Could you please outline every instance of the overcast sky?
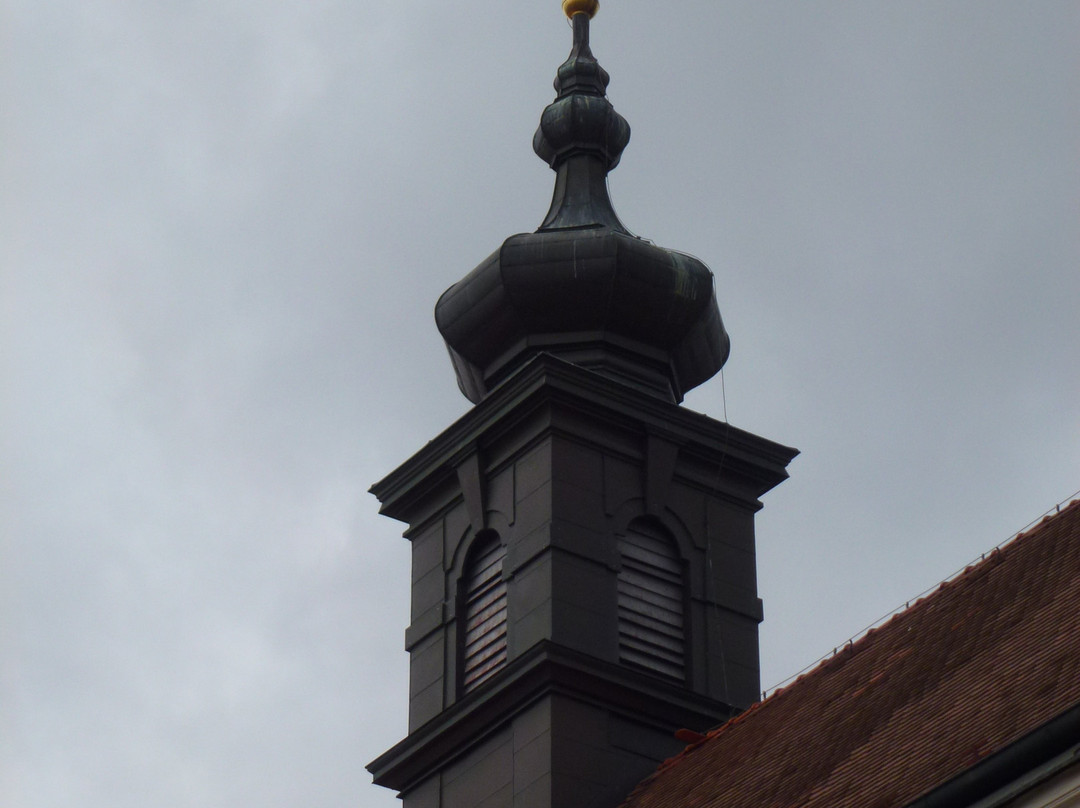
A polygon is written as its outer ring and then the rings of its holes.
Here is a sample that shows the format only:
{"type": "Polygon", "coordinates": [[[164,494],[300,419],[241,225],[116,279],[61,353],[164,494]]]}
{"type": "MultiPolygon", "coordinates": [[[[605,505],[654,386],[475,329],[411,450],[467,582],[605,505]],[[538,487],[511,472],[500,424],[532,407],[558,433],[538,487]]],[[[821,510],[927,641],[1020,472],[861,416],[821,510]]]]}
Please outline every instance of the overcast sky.
{"type": "MultiPolygon", "coordinates": [[[[511,234],[536,229],[549,205],[553,173],[531,153],[531,137],[571,38],[557,0],[479,4],[346,0],[7,0],[0,52],[2,91],[2,537],[0,567],[0,803],[11,808],[236,808],[290,806],[393,808],[394,794],[372,786],[364,765],[406,734],[408,546],[366,490],[467,410],[431,316],[436,298],[511,234]]],[[[593,50],[612,76],[609,96],[634,133],[610,184],[617,211],[633,232],[700,257],[712,268],[733,351],[724,373],[688,396],[687,406],[803,451],[758,518],[763,685],[772,686],[1007,537],[1080,487],[1080,3],[977,0],[822,2],[606,0],[593,25],[593,50]]]]}

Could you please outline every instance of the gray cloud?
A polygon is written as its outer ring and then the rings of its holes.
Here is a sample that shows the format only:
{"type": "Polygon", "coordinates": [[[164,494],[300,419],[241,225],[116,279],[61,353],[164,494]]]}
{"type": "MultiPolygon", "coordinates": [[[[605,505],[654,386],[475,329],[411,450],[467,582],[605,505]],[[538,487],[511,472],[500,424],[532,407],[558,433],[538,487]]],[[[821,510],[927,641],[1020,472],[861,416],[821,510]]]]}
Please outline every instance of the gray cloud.
{"type": "MultiPolygon", "coordinates": [[[[555,4],[498,4],[482,13],[448,3],[14,3],[4,80],[3,235],[3,598],[0,799],[10,806],[394,805],[361,767],[405,734],[408,547],[365,490],[466,410],[430,315],[437,296],[512,233],[536,228],[549,202],[552,176],[528,145],[570,38],[555,4]]],[[[1004,2],[861,3],[687,2],[674,9],[628,0],[605,6],[594,24],[593,49],[612,75],[611,100],[633,126],[633,139],[610,182],[620,216],[638,234],[698,255],[712,267],[734,351],[724,375],[690,394],[686,405],[803,450],[758,520],[764,681],[776,683],[1080,488],[1080,371],[1077,364],[1080,238],[1080,90],[1074,5],[1041,5],[1037,11],[1004,2]]]]}

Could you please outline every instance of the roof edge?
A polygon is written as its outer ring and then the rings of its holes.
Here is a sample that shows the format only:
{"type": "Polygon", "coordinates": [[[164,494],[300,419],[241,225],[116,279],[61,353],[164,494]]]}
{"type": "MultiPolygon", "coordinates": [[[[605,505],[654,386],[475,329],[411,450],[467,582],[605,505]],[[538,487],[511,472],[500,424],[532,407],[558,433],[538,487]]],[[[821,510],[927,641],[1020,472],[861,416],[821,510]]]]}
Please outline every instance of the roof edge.
{"type": "Polygon", "coordinates": [[[957,808],[969,806],[1003,788],[1037,767],[1065,752],[1080,739],[1080,702],[1021,738],[987,757],[973,766],[908,804],[903,808],[957,808]]]}

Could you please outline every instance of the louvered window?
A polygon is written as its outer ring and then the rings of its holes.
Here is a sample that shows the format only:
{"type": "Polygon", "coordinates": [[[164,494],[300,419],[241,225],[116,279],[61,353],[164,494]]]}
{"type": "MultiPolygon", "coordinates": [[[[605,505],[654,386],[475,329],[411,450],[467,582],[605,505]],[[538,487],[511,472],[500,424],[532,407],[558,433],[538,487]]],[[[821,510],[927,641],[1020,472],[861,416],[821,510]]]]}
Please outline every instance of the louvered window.
{"type": "Polygon", "coordinates": [[[617,584],[620,662],[681,681],[685,680],[685,651],[683,566],[674,544],[663,532],[648,525],[634,525],[620,541],[621,565],[617,584]]]}
{"type": "Polygon", "coordinates": [[[497,536],[491,535],[472,548],[465,571],[464,598],[463,686],[466,693],[489,678],[505,665],[507,660],[506,633],[506,585],[502,576],[505,551],[497,536]]]}

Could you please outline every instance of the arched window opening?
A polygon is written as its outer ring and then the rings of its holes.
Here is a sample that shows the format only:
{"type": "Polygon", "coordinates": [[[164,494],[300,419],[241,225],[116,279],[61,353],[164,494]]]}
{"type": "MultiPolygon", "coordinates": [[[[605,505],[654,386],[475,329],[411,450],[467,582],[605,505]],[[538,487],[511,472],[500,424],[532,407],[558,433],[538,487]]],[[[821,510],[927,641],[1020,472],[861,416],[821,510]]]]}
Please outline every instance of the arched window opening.
{"type": "Polygon", "coordinates": [[[617,584],[620,662],[680,681],[685,681],[684,583],[683,565],[674,542],[661,530],[646,523],[634,523],[619,541],[621,564],[617,584]]]}
{"type": "Polygon", "coordinates": [[[507,660],[506,627],[507,590],[503,575],[505,549],[496,534],[492,533],[479,539],[470,552],[465,566],[463,591],[464,607],[462,655],[463,663],[463,691],[469,692],[492,676],[505,665],[507,660]]]}

